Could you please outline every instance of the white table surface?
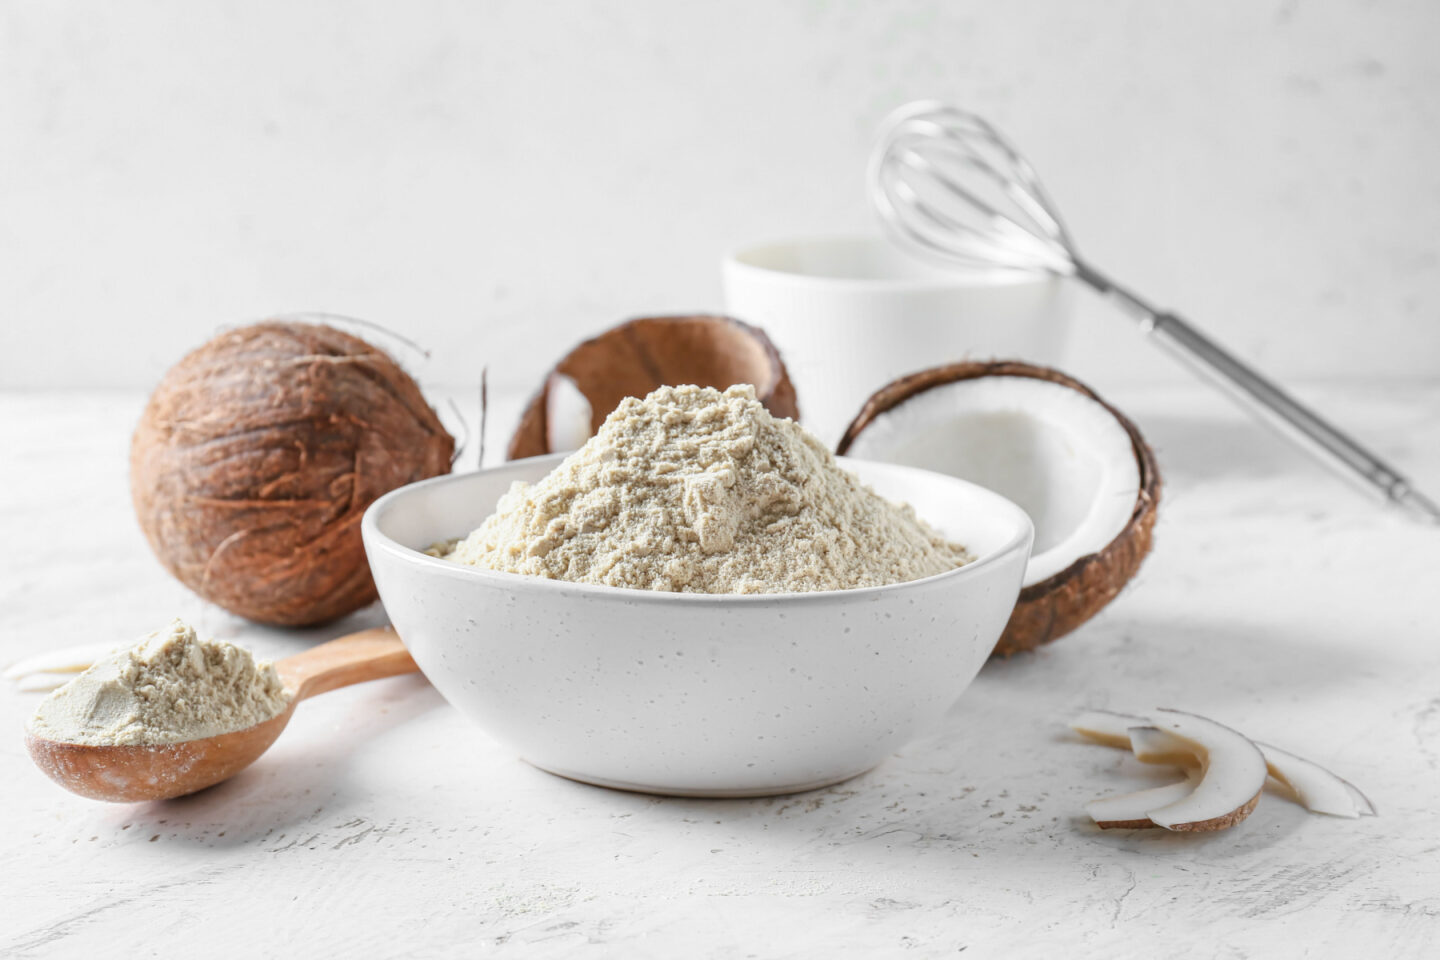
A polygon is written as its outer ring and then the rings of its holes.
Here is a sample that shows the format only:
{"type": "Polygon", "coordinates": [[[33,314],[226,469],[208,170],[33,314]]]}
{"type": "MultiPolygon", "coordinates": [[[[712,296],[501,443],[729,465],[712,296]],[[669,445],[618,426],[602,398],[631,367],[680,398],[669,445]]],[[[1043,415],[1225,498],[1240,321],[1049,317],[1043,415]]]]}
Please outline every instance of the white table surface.
{"type": "MultiPolygon", "coordinates": [[[[837,787],[785,798],[732,801],[662,799],[583,786],[532,769],[468,724],[417,676],[376,682],[307,701],[273,751],[235,780],[188,799],[126,807],[64,794],[30,765],[19,733],[37,695],[0,690],[4,830],[0,837],[0,956],[547,956],[579,951],[631,957],[982,956],[1404,957],[1425,955],[1440,938],[1440,533],[1379,511],[1197,387],[1116,393],[1156,447],[1167,482],[1153,553],[1135,584],[1097,620],[1042,652],[988,665],[934,734],[911,744],[876,770],[837,787]],[[1269,795],[1245,824],[1214,836],[1096,830],[1082,814],[1087,799],[1153,782],[1160,775],[1067,733],[1062,722],[1079,707],[1147,708],[1166,704],[1197,711],[1329,765],[1368,791],[1382,815],[1354,822],[1318,816],[1269,795]]],[[[160,570],[132,520],[126,479],[128,435],[143,398],[134,394],[0,394],[0,663],[58,645],[141,635],[177,614],[274,657],[382,618],[377,608],[321,630],[290,633],[256,627],[201,604],[160,570]]],[[[1300,391],[1440,492],[1440,385],[1360,384],[1300,391]]],[[[513,424],[514,400],[492,417],[491,458],[513,424]]]]}

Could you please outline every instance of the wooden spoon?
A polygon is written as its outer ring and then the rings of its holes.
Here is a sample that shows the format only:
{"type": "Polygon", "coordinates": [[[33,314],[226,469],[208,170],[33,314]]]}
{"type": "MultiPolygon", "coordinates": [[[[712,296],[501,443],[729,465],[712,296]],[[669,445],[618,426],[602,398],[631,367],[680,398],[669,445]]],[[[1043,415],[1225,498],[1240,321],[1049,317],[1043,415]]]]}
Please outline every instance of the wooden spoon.
{"type": "Polygon", "coordinates": [[[26,744],[32,758],[41,770],[66,789],[89,798],[123,803],[172,798],[198,791],[229,778],[255,761],[278,738],[301,700],[348,685],[417,671],[419,669],[391,627],[365,630],[339,638],[277,662],[275,667],[290,698],[287,708],[277,716],[248,728],[207,738],[157,745],[90,745],[57,741],[26,734],[26,744]]]}

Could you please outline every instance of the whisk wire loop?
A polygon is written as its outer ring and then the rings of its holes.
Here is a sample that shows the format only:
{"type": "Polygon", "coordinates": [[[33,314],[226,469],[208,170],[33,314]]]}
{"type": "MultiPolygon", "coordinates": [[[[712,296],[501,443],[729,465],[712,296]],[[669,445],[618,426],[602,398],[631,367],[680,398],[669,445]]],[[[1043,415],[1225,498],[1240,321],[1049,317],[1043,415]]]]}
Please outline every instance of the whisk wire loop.
{"type": "Polygon", "coordinates": [[[1034,170],[1014,146],[982,118],[943,105],[923,103],[898,113],[887,126],[871,165],[871,193],[878,209],[892,231],[933,256],[962,259],[969,265],[1073,273],[1074,254],[1068,231],[1034,170]]]}

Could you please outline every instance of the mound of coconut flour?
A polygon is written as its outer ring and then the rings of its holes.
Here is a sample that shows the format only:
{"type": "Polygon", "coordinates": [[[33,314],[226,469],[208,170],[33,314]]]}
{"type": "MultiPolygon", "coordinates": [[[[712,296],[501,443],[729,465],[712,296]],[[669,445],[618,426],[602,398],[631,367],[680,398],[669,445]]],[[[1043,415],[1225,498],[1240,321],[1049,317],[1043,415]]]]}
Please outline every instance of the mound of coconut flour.
{"type": "Polygon", "coordinates": [[[836,590],[906,582],[952,569],[970,560],[963,547],[949,542],[915,516],[913,509],[888,502],[841,468],[827,449],[793,421],[773,417],[757,400],[752,386],[735,386],[725,391],[682,385],[658,389],[642,400],[629,397],[611,414],[595,436],[536,484],[517,483],[498,503],[496,512],[465,539],[433,552],[450,560],[494,570],[570,581],[673,592],[754,594],[836,590]]]}
{"type": "Polygon", "coordinates": [[[201,641],[190,626],[177,619],[167,628],[148,635],[136,645],[105,657],[41,702],[28,728],[33,735],[53,741],[93,745],[164,744],[220,735],[249,727],[278,715],[288,704],[288,697],[271,662],[255,660],[248,650],[224,641],[201,641]]]}

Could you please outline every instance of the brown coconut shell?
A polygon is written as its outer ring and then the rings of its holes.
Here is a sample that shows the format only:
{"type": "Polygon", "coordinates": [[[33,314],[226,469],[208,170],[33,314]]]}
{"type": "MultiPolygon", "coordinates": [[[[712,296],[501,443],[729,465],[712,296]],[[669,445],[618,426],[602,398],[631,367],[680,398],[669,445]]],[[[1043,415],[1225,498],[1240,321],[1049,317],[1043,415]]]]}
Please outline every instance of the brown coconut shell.
{"type": "Polygon", "coordinates": [[[550,375],[562,374],[571,378],[592,407],[591,435],[597,431],[607,417],[626,397],[643,397],[659,386],[689,384],[724,389],[736,384],[753,384],[758,398],[775,417],[800,418],[795,391],[777,349],[761,329],[731,318],[711,315],[635,318],[578,345],[558,362],[526,406],[506,454],[510,460],[550,453],[546,407],[550,375]]]}
{"type": "Polygon", "coordinates": [[[1120,534],[1098,552],[1083,556],[1049,579],[1023,588],[1011,617],[993,653],[1003,657],[1034,648],[1068,634],[1107,606],[1135,575],[1150,549],[1162,482],[1155,456],[1134,423],[1083,383],[1059,371],[1022,362],[997,360],[985,362],[961,362],[929,369],[900,378],[871,395],[845,432],[836,451],[843,456],[858,436],[876,417],[928,389],[957,381],[994,376],[1026,377],[1060,384],[1081,393],[1103,406],[1128,433],[1139,469],[1140,487],[1131,517],[1120,534]]]}
{"type": "Polygon", "coordinates": [[[1178,832],[1207,832],[1228,829],[1248,818],[1256,808],[1263,794],[1263,788],[1237,809],[1217,817],[1205,820],[1174,824],[1167,829],[1178,832]]]}
{"type": "Polygon", "coordinates": [[[269,321],[223,333],[186,356],[165,375],[143,412],[130,447],[132,499],[142,530],[161,563],[188,588],[233,613],[263,623],[298,627],[328,621],[373,602],[377,596],[361,541],[360,520],[367,506],[386,491],[449,471],[455,443],[412,379],[388,354],[358,338],[324,325],[269,321]]]}

